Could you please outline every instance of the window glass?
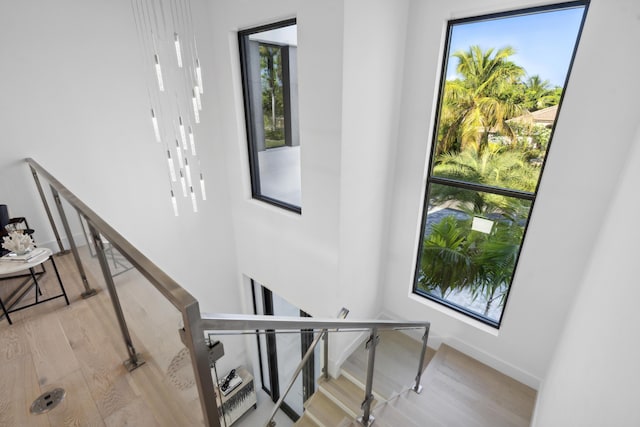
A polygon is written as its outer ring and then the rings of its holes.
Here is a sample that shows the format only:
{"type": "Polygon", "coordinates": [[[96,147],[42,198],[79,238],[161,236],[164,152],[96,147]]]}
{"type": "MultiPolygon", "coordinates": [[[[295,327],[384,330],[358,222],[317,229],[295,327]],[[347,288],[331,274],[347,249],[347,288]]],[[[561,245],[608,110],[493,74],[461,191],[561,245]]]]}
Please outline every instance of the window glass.
{"type": "Polygon", "coordinates": [[[239,36],[245,105],[245,113],[253,197],[301,213],[300,139],[298,123],[297,58],[297,26],[294,19],[240,32],[239,36]]]}
{"type": "Polygon", "coordinates": [[[574,54],[587,7],[586,2],[573,2],[555,6],[548,6],[449,22],[436,126],[434,133],[414,288],[414,292],[455,309],[496,327],[500,325],[551,141],[574,54]]]}

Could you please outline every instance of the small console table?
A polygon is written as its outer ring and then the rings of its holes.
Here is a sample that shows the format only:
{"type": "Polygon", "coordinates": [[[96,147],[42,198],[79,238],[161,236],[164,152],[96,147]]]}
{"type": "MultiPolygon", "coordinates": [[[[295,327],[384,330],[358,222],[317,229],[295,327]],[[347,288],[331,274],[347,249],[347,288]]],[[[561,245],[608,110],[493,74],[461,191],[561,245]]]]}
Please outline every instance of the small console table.
{"type": "Polygon", "coordinates": [[[242,383],[235,388],[228,394],[224,396],[218,389],[217,396],[217,403],[219,408],[221,408],[224,415],[224,421],[221,416],[220,425],[229,427],[250,409],[257,407],[257,400],[253,376],[243,367],[238,367],[236,370],[237,375],[242,379],[242,383]]]}
{"type": "Polygon", "coordinates": [[[35,298],[35,302],[15,308],[12,306],[6,307],[0,297],[0,307],[9,324],[13,324],[8,314],[17,311],[58,298],[64,297],[67,305],[69,305],[69,301],[56,265],[52,255],[52,251],[47,248],[37,248],[36,250],[42,253],[27,261],[0,260],[0,276],[9,275],[16,273],[28,271],[33,282],[30,287],[34,287],[35,298]],[[62,293],[43,299],[38,299],[42,294],[38,280],[37,275],[42,273],[36,273],[34,268],[46,262],[48,259],[53,267],[62,293]]]}

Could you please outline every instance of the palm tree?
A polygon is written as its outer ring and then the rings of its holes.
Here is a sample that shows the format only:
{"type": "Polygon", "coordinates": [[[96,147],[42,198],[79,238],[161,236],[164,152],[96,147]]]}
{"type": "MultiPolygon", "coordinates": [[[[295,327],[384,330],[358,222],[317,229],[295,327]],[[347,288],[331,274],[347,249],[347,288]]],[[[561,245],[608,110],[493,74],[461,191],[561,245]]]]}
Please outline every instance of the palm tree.
{"type": "Polygon", "coordinates": [[[529,111],[533,111],[559,104],[558,103],[562,92],[562,88],[552,88],[550,84],[549,80],[542,80],[539,75],[533,75],[528,78],[525,83],[525,100],[524,105],[529,111]]]}
{"type": "MultiPolygon", "coordinates": [[[[458,154],[449,152],[439,155],[432,174],[437,177],[447,178],[494,187],[531,192],[535,191],[540,170],[530,165],[522,152],[491,146],[481,152],[469,147],[458,154]]],[[[469,210],[471,214],[509,213],[515,215],[523,214],[529,208],[529,202],[489,193],[461,189],[456,187],[445,185],[432,185],[429,195],[430,201],[435,206],[451,200],[459,201],[462,206],[472,206],[469,210]]]]}
{"type": "Polygon", "coordinates": [[[429,292],[437,291],[441,297],[445,298],[451,291],[463,288],[472,284],[475,280],[476,273],[470,248],[471,242],[468,238],[468,227],[460,227],[460,221],[453,216],[447,216],[432,226],[428,236],[424,239],[421,256],[420,275],[418,279],[418,285],[420,289],[429,292]]]}
{"type": "Polygon", "coordinates": [[[478,46],[471,46],[468,51],[456,51],[452,56],[458,59],[457,73],[463,78],[445,82],[444,97],[440,120],[437,154],[469,148],[473,148],[479,152],[487,148],[489,131],[495,131],[510,135],[511,129],[505,125],[505,121],[522,113],[522,109],[519,105],[500,95],[511,85],[517,84],[525,74],[525,70],[507,59],[516,53],[509,45],[494,52],[493,48],[484,51],[478,46]]]}

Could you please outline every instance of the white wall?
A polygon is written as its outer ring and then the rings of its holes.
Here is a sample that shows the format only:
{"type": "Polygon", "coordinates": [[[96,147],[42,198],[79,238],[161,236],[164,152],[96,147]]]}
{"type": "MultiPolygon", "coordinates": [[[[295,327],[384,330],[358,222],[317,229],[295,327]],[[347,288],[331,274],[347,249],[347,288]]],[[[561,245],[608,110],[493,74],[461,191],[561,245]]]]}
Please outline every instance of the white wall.
{"type": "Polygon", "coordinates": [[[9,204],[14,215],[27,215],[39,232],[49,229],[22,158],[32,155],[199,300],[204,311],[249,312],[247,277],[252,277],[314,316],[334,316],[342,305],[352,309],[352,318],[370,317],[384,310],[396,317],[432,321],[432,330],[438,337],[535,387],[545,375],[568,310],[578,290],[638,121],[639,80],[627,77],[622,85],[601,85],[640,66],[633,44],[638,38],[638,5],[633,0],[593,1],[503,323],[497,334],[410,295],[445,25],[447,19],[540,4],[522,0],[389,1],[333,0],[323,2],[224,0],[193,3],[205,80],[203,122],[197,134],[210,197],[198,213],[174,218],[167,195],[165,167],[148,122],[148,106],[129,1],[45,2],[35,0],[2,4],[0,14],[2,149],[0,180],[2,202],[9,204]],[[236,31],[292,17],[298,17],[300,118],[302,177],[302,216],[251,199],[236,31]],[[173,241],[188,239],[192,247],[188,254],[176,250],[173,241]]]}
{"type": "Polygon", "coordinates": [[[410,296],[416,256],[425,179],[443,41],[447,20],[540,4],[528,1],[491,1],[459,0],[444,2],[414,0],[410,13],[395,181],[395,193],[390,202],[393,206],[386,278],[385,307],[398,317],[431,320],[433,331],[439,338],[536,388],[547,370],[552,352],[557,344],[569,308],[578,291],[594,245],[597,232],[606,220],[606,213],[622,165],[627,155],[638,120],[637,100],[640,95],[640,82],[631,75],[640,65],[640,58],[630,53],[640,38],[638,21],[639,5],[636,1],[592,1],[534,211],[501,327],[497,334],[433,303],[410,296]]]}
{"type": "Polygon", "coordinates": [[[200,156],[208,186],[209,199],[201,204],[199,214],[190,213],[189,204],[184,202],[181,217],[174,217],[169,197],[165,154],[154,139],[149,116],[149,106],[141,61],[141,52],[129,0],[45,1],[28,0],[17,2],[2,2],[0,6],[0,103],[2,134],[0,141],[0,201],[9,205],[12,214],[27,216],[40,242],[52,241],[53,236],[23,157],[33,157],[166,272],[194,295],[205,311],[240,311],[240,300],[236,291],[234,246],[228,202],[227,178],[223,154],[222,139],[213,126],[214,79],[207,6],[204,1],[192,2],[204,75],[202,124],[196,130],[200,156]]]}
{"type": "Polygon", "coordinates": [[[218,60],[214,71],[220,96],[216,111],[217,123],[225,142],[232,215],[237,244],[235,253],[239,277],[245,275],[258,281],[297,306],[317,316],[337,313],[339,307],[335,301],[337,286],[338,207],[336,196],[339,192],[341,119],[342,5],[340,1],[318,2],[273,1],[258,3],[246,1],[217,1],[213,3],[212,16],[214,55],[218,60]],[[298,31],[299,111],[301,136],[302,190],[302,216],[251,199],[248,159],[238,53],[237,31],[293,17],[297,18],[298,31]],[[324,26],[328,22],[332,23],[331,32],[324,26]]]}
{"type": "Polygon", "coordinates": [[[634,148],[630,155],[598,240],[573,308],[568,316],[567,324],[538,398],[534,425],[547,427],[558,426],[640,426],[640,408],[637,403],[640,380],[640,344],[638,338],[640,287],[638,287],[637,244],[640,239],[640,229],[636,226],[634,218],[640,207],[637,196],[637,186],[640,181],[640,129],[633,140],[634,148]]]}
{"type": "MultiPolygon", "coordinates": [[[[397,131],[399,103],[408,2],[370,1],[361,0],[313,2],[275,1],[260,2],[238,1],[215,2],[213,17],[220,89],[222,93],[219,124],[225,135],[234,222],[236,233],[239,274],[255,279],[289,301],[315,316],[333,317],[343,305],[348,307],[353,318],[375,317],[381,310],[380,276],[388,211],[386,199],[393,163],[394,146],[392,142],[397,131]],[[251,199],[236,31],[296,16],[298,27],[299,116],[300,120],[302,179],[302,215],[296,215],[251,199]]],[[[338,341],[332,349],[335,358],[342,358],[341,350],[353,336],[338,341]]]]}

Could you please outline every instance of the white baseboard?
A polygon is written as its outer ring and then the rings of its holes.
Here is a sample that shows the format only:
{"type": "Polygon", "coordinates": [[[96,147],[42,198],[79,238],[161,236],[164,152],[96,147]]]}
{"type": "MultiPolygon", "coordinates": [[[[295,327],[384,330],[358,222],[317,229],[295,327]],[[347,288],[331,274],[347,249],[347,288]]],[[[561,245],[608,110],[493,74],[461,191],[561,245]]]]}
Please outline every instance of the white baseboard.
{"type": "Polygon", "coordinates": [[[456,338],[448,337],[442,341],[442,342],[469,356],[526,385],[538,391],[541,384],[541,379],[507,362],[489,354],[473,346],[467,344],[456,338]]]}
{"type": "MultiPolygon", "coordinates": [[[[54,254],[60,251],[60,249],[57,240],[41,241],[36,241],[37,246],[41,247],[45,247],[51,250],[54,254]]],[[[78,233],[73,235],[73,240],[77,247],[83,247],[87,245],[85,237],[82,233],[78,233]]],[[[61,236],[61,241],[65,250],[71,249],[71,247],[67,238],[61,236]]]]}

